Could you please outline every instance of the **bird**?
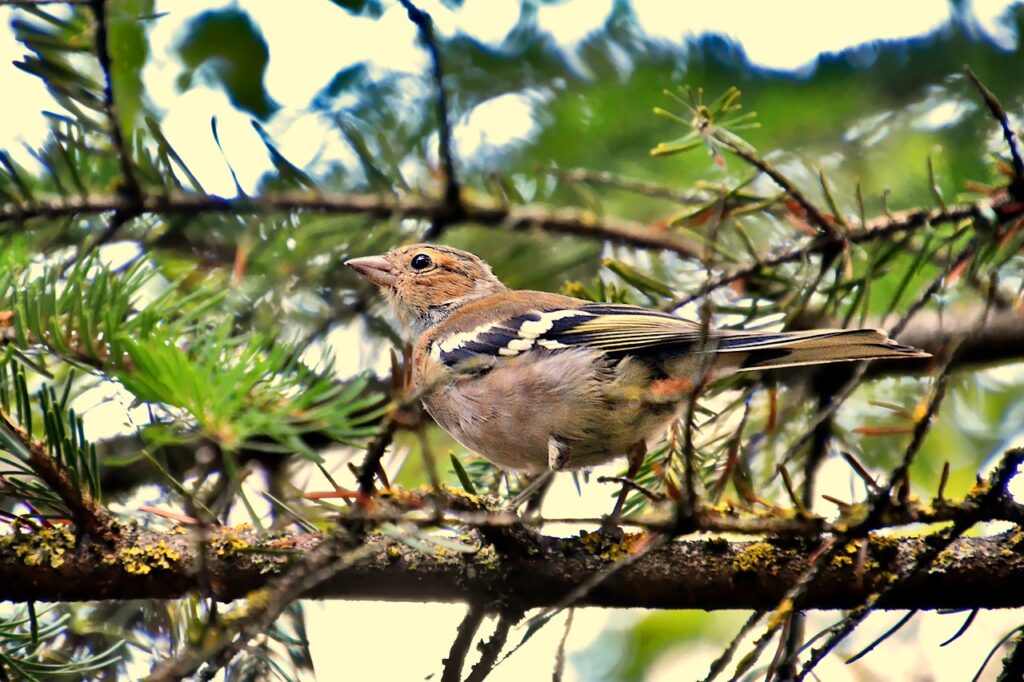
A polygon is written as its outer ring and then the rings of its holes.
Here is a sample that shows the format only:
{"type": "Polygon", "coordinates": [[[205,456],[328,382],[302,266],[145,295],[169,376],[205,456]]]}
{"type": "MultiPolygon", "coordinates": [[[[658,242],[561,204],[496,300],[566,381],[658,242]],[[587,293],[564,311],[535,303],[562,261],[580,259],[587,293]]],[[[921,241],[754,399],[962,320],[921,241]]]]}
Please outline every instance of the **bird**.
{"type": "Polygon", "coordinates": [[[381,255],[353,258],[344,263],[381,289],[412,344],[412,387],[435,422],[459,443],[505,470],[529,474],[593,467],[626,455],[632,463],[646,452],[647,445],[658,440],[703,385],[738,372],[846,361],[930,356],[927,352],[900,344],[876,329],[828,329],[782,332],[713,329],[670,313],[627,304],[594,302],[547,292],[508,289],[494,274],[490,266],[472,253],[442,245],[422,243],[402,246],[381,255]]]}

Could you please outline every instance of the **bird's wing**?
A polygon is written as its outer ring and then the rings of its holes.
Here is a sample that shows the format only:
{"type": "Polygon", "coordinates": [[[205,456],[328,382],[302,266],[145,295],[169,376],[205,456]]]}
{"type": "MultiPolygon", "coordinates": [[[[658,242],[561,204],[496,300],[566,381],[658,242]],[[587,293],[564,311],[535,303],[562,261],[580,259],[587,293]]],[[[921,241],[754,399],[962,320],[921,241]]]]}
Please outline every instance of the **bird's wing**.
{"type": "Polygon", "coordinates": [[[450,366],[472,359],[513,357],[530,350],[544,349],[591,348],[611,355],[640,354],[648,352],[740,354],[738,370],[760,369],[839,361],[900,357],[927,357],[928,353],[899,344],[874,329],[828,329],[788,332],[701,329],[699,324],[670,314],[630,305],[587,302],[559,295],[516,291],[482,299],[466,306],[462,313],[439,325],[425,342],[434,360],[450,366]]]}
{"type": "MultiPolygon", "coordinates": [[[[516,314],[497,321],[486,321],[470,328],[435,338],[430,351],[437,360],[449,365],[483,355],[511,357],[532,349],[554,350],[581,346],[597,349],[611,354],[633,352],[670,346],[675,347],[700,344],[701,327],[693,322],[669,314],[629,305],[589,303],[575,307],[545,307],[516,314]]],[[[760,336],[743,337],[751,343],[760,336]]]]}

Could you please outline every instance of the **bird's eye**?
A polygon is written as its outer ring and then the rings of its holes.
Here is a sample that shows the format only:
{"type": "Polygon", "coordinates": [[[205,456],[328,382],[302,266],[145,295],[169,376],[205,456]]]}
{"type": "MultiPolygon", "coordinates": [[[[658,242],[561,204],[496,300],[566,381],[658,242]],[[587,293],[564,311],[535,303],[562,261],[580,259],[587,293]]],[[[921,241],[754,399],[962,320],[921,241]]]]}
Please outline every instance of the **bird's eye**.
{"type": "Polygon", "coordinates": [[[421,271],[433,266],[433,262],[429,255],[422,253],[415,255],[411,261],[411,266],[414,270],[421,271]]]}

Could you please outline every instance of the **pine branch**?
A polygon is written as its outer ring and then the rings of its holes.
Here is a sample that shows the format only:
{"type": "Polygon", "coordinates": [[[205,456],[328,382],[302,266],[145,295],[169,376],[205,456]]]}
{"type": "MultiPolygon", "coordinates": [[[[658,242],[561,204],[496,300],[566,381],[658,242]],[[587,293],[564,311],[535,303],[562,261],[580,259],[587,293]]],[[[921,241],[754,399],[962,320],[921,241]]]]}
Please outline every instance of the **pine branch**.
{"type": "Polygon", "coordinates": [[[58,495],[71,514],[76,526],[95,539],[109,541],[114,540],[118,534],[118,527],[112,516],[87,491],[75,486],[68,475],[53,459],[42,442],[30,438],[27,432],[5,412],[0,411],[0,427],[19,441],[28,454],[27,461],[38,478],[58,495]]]}
{"type": "Polygon", "coordinates": [[[980,80],[970,67],[965,65],[963,70],[965,74],[979,92],[992,116],[999,124],[1011,158],[1013,176],[1010,186],[1010,191],[1017,199],[1024,200],[1024,160],[1021,155],[1012,126],[1007,113],[999,100],[980,80]]]}
{"type": "Polygon", "coordinates": [[[109,33],[107,10],[107,0],[91,0],[90,4],[95,20],[95,43],[96,55],[104,77],[103,86],[103,95],[105,115],[108,120],[109,135],[120,165],[121,175],[121,193],[130,201],[138,205],[142,196],[142,191],[133,166],[131,156],[123,134],[113,87],[113,62],[108,45],[109,33]]]}
{"type": "MultiPolygon", "coordinates": [[[[433,220],[447,210],[444,206],[422,198],[370,194],[281,193],[254,197],[225,198],[205,195],[182,195],[148,196],[142,201],[142,212],[187,216],[215,213],[242,214],[282,212],[302,210],[335,215],[363,215],[369,218],[388,219],[396,216],[433,220]]],[[[569,208],[554,208],[536,205],[506,206],[465,201],[465,222],[506,229],[523,230],[535,229],[598,239],[641,248],[660,249],[691,258],[699,258],[702,252],[700,245],[682,236],[627,219],[598,216],[588,211],[569,208]]],[[[118,195],[92,195],[84,198],[64,197],[19,204],[0,205],[0,222],[23,222],[35,218],[53,218],[129,210],[132,202],[118,195]]]]}
{"type": "MultiPolygon", "coordinates": [[[[869,220],[860,228],[843,235],[842,239],[851,244],[871,242],[941,224],[954,224],[968,220],[975,220],[987,225],[992,221],[1002,224],[1024,215],[1024,204],[1008,196],[1002,196],[995,199],[985,198],[973,204],[949,205],[944,208],[929,209],[914,209],[892,213],[869,220]]],[[[706,295],[710,292],[739,280],[745,279],[784,264],[802,261],[812,254],[820,254],[836,248],[840,239],[827,235],[821,235],[807,244],[764,259],[755,264],[728,272],[708,282],[691,295],[671,301],[662,307],[669,309],[678,308],[706,295]]]]}
{"type": "MultiPolygon", "coordinates": [[[[188,194],[150,195],[143,200],[142,213],[187,216],[207,214],[256,214],[295,211],[306,211],[336,215],[362,215],[369,218],[386,219],[397,216],[432,220],[446,209],[436,202],[416,197],[353,193],[319,193],[283,192],[254,197],[225,198],[216,196],[188,194]]],[[[627,219],[598,216],[586,210],[538,205],[508,206],[469,201],[464,203],[466,222],[504,229],[532,229],[604,240],[638,248],[659,249],[697,260],[703,258],[703,247],[689,238],[627,219]]],[[[883,239],[929,226],[972,220],[1002,223],[1024,216],[1024,204],[1005,195],[992,199],[986,198],[972,204],[951,205],[943,209],[919,209],[897,212],[870,220],[861,228],[844,235],[843,239],[851,243],[861,243],[883,239]]],[[[0,206],[0,222],[22,223],[37,218],[56,218],[128,210],[131,202],[121,196],[97,194],[83,197],[60,197],[0,206]]],[[[806,259],[810,255],[824,253],[836,247],[838,239],[824,235],[804,245],[718,277],[690,296],[673,301],[665,307],[679,307],[715,289],[773,267],[806,259]]],[[[229,262],[235,252],[217,250],[214,244],[213,255],[229,262]]],[[[201,250],[210,246],[197,243],[194,248],[201,250]]]]}

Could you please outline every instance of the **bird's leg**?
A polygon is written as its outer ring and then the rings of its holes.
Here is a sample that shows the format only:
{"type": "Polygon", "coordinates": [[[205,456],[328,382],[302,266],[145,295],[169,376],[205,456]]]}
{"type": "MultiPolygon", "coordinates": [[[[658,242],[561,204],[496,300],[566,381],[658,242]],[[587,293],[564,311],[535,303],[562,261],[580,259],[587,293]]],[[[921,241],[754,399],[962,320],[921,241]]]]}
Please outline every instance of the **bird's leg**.
{"type": "Polygon", "coordinates": [[[530,514],[538,509],[548,488],[553,481],[554,473],[563,469],[568,465],[571,455],[571,447],[569,443],[560,437],[552,435],[548,440],[548,470],[543,472],[528,484],[510,503],[506,509],[515,510],[525,502],[528,502],[525,514],[530,514]]]}
{"type": "Polygon", "coordinates": [[[548,466],[551,471],[561,471],[568,465],[571,454],[571,446],[564,440],[557,436],[551,435],[548,440],[548,466]]]}
{"type": "MultiPolygon", "coordinates": [[[[647,452],[647,448],[645,440],[640,440],[629,448],[626,454],[628,462],[627,470],[624,478],[629,481],[633,480],[639,471],[645,459],[647,452]]],[[[606,518],[602,526],[606,530],[610,530],[617,525],[630,488],[628,485],[623,485],[620,491],[612,512],[606,518]]]]}

